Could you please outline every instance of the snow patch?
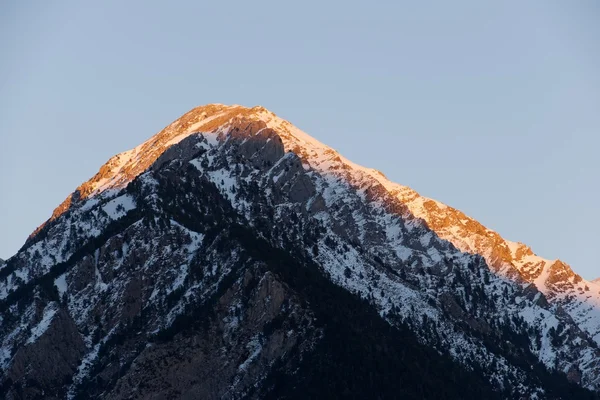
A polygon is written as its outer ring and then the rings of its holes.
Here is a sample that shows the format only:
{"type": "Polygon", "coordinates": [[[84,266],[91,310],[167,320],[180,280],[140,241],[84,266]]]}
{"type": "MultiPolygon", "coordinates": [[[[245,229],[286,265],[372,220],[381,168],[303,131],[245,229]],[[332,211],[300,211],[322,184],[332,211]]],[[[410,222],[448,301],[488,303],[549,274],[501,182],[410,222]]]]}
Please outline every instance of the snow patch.
{"type": "Polygon", "coordinates": [[[248,357],[238,368],[239,371],[246,371],[248,367],[258,356],[262,350],[262,344],[258,335],[252,338],[247,344],[246,348],[250,351],[250,355],[248,357]]]}
{"type": "Polygon", "coordinates": [[[122,195],[110,201],[101,208],[107,213],[107,214],[111,219],[115,220],[125,216],[128,212],[136,207],[135,202],[132,196],[128,195],[122,195]]]}
{"type": "Polygon", "coordinates": [[[54,283],[57,288],[60,297],[62,298],[63,294],[67,291],[68,285],[67,287],[66,277],[66,273],[65,273],[56,278],[54,283]]]}
{"type": "Polygon", "coordinates": [[[26,342],[27,345],[33,343],[46,332],[49,327],[51,322],[52,322],[53,318],[57,311],[57,308],[54,303],[50,303],[44,310],[42,319],[36,326],[32,328],[30,336],[26,342]]]}

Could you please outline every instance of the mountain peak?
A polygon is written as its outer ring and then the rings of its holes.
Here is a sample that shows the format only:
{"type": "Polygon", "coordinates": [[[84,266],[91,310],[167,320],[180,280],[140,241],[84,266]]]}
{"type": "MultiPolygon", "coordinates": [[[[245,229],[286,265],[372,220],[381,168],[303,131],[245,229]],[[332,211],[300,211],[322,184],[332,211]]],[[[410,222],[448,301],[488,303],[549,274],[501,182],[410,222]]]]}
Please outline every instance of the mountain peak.
{"type": "Polygon", "coordinates": [[[278,119],[275,114],[260,105],[250,108],[238,105],[227,105],[214,103],[196,107],[186,113],[145,142],[135,148],[118,154],[112,157],[102,166],[97,174],[82,184],[57,207],[48,221],[36,229],[30,238],[40,231],[46,223],[55,219],[69,209],[75,203],[107,190],[122,188],[134,178],[144,171],[167,149],[192,134],[200,132],[218,134],[220,129],[233,123],[242,121],[242,119],[265,120],[278,119]]]}
{"type": "MultiPolygon", "coordinates": [[[[65,360],[53,382],[73,382],[67,393],[112,393],[137,393],[143,397],[158,386],[141,384],[206,368],[207,376],[215,373],[215,366],[229,366],[218,374],[217,382],[226,382],[219,397],[228,397],[234,385],[254,385],[248,374],[266,377],[275,360],[286,354],[303,355],[293,341],[310,354],[317,339],[341,337],[354,328],[323,332],[333,315],[350,304],[348,295],[362,298],[376,318],[385,318],[385,328],[405,325],[417,333],[417,340],[469,367],[475,365],[493,386],[531,399],[543,392],[537,383],[550,381],[527,367],[538,360],[551,370],[564,371],[571,381],[596,390],[600,385],[597,345],[600,341],[599,285],[581,280],[565,263],[543,259],[522,243],[508,241],[462,212],[388,180],[380,171],[357,165],[264,108],[211,104],[194,108],[137,147],[112,157],[93,178],[79,186],[53,214],[53,220],[0,270],[0,300],[5,337],[1,337],[0,366],[26,382],[46,379],[38,370],[23,371],[22,365],[33,365],[39,356],[49,360],[65,360]],[[155,371],[145,368],[173,351],[197,354],[195,365],[171,359],[179,369],[164,374],[163,363],[155,371]],[[68,350],[49,345],[58,337],[70,338],[68,350]],[[193,343],[210,340],[195,349],[184,340],[190,332],[193,343]],[[132,366],[122,374],[114,364],[132,366]]],[[[352,310],[346,319],[363,326],[374,327],[352,310]]],[[[335,346],[347,361],[348,346],[335,346]]],[[[282,367],[287,371],[299,371],[292,362],[282,367]]],[[[313,372],[314,361],[304,365],[313,372]]],[[[316,360],[329,359],[316,352],[316,360]]],[[[332,349],[329,342],[318,347],[332,349]]],[[[379,333],[373,343],[382,343],[379,333]]]]}
{"type": "MultiPolygon", "coordinates": [[[[284,152],[293,152],[300,160],[305,169],[312,169],[327,177],[342,180],[359,191],[366,198],[385,206],[399,201],[403,218],[422,221],[440,237],[450,242],[461,251],[483,256],[492,270],[498,274],[526,284],[532,283],[549,298],[556,298],[561,301],[576,298],[585,303],[589,288],[593,286],[593,295],[600,303],[600,288],[596,283],[585,281],[566,264],[559,260],[548,260],[538,256],[526,244],[506,240],[497,233],[460,211],[435,200],[427,198],[408,187],[391,182],[379,171],[358,165],[345,158],[330,147],[313,138],[285,120],[259,105],[250,108],[238,105],[209,104],[193,108],[145,142],[135,148],[114,156],[88,181],[79,186],[54,212],[49,222],[61,215],[74,204],[93,196],[122,188],[150,167],[167,149],[193,134],[201,134],[214,145],[225,141],[228,136],[255,136],[267,128],[280,138],[284,152]]],[[[42,229],[43,224],[32,236],[42,229]]]]}

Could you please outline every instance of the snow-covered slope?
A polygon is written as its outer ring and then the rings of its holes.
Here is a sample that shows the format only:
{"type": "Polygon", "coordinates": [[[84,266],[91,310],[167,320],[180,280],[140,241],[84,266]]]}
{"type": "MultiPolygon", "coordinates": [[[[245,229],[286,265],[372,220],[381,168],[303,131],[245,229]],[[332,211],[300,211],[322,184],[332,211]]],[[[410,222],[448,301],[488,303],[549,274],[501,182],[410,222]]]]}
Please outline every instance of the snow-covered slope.
{"type": "Polygon", "coordinates": [[[274,129],[282,139],[286,152],[291,151],[298,155],[305,164],[333,180],[340,177],[357,188],[366,196],[369,191],[384,190],[407,207],[404,217],[423,219],[432,230],[462,251],[482,255],[496,273],[514,280],[534,284],[546,297],[551,304],[563,307],[580,327],[587,332],[600,344],[600,284],[582,279],[566,264],[559,260],[548,260],[534,254],[530,248],[524,244],[507,240],[460,211],[437,201],[421,196],[410,188],[390,181],[379,171],[357,165],[324,144],[262,107],[249,108],[214,104],[193,109],[140,146],[111,158],[90,181],[86,182],[55,211],[53,218],[67,209],[73,198],[85,198],[104,191],[121,188],[146,169],[169,147],[196,132],[205,132],[210,140],[216,141],[218,136],[232,119],[241,117],[264,121],[269,128],[274,129]]]}
{"type": "Polygon", "coordinates": [[[580,327],[590,334],[600,345],[600,284],[596,281],[587,281],[577,274],[565,263],[559,260],[548,260],[534,254],[531,248],[524,244],[504,239],[496,232],[485,227],[460,211],[434,200],[423,197],[411,190],[397,185],[397,195],[416,217],[421,218],[441,237],[451,242],[460,250],[484,256],[490,266],[499,274],[525,284],[534,284],[546,297],[551,304],[563,307],[580,327]]]}
{"type": "Polygon", "coordinates": [[[552,304],[562,306],[583,330],[591,334],[600,345],[600,284],[584,280],[560,260],[548,260],[534,254],[530,248],[524,244],[507,240],[463,213],[440,202],[421,196],[410,188],[391,182],[379,171],[357,165],[322,143],[262,107],[246,108],[239,106],[210,105],[193,109],[150,140],[130,151],[117,155],[107,163],[95,177],[80,188],[80,193],[85,197],[104,190],[121,187],[148,167],[169,146],[181,140],[194,132],[212,132],[216,136],[220,127],[230,119],[242,116],[262,120],[282,137],[285,149],[299,155],[304,163],[327,176],[340,176],[363,191],[372,190],[378,183],[390,194],[400,200],[414,217],[423,219],[440,237],[449,241],[462,251],[483,255],[489,265],[502,276],[534,284],[552,304]]]}
{"type": "Polygon", "coordinates": [[[346,179],[364,190],[371,188],[374,181],[382,185],[388,193],[400,199],[414,217],[423,219],[432,230],[462,251],[482,255],[490,266],[500,275],[534,284],[546,297],[551,304],[563,307],[580,327],[587,332],[600,344],[600,283],[595,281],[587,281],[572,271],[570,266],[559,260],[548,260],[538,256],[525,244],[507,240],[463,213],[442,203],[422,196],[408,187],[391,182],[379,171],[363,167],[353,163],[284,120],[261,108],[255,115],[277,131],[288,133],[282,136],[286,148],[299,154],[311,167],[323,173],[336,175],[345,170],[343,174],[346,179]]]}
{"type": "MultiPolygon", "coordinates": [[[[481,375],[495,390],[537,398],[543,397],[550,385],[536,363],[567,375],[571,381],[594,390],[600,387],[600,352],[588,333],[595,334],[594,318],[572,320],[571,315],[593,316],[595,305],[590,301],[551,295],[551,290],[577,284],[561,262],[548,265],[522,245],[508,242],[455,209],[422,197],[409,188],[390,182],[382,173],[355,164],[262,107],[211,105],[192,110],[141,145],[110,159],[91,180],[83,184],[55,210],[50,220],[33,233],[24,247],[0,271],[0,303],[6,311],[0,321],[0,366],[13,379],[43,379],[21,366],[38,355],[41,344],[59,335],[69,337],[74,351],[66,358],[59,350],[53,357],[63,360],[63,373],[74,381],[67,391],[72,395],[94,383],[101,392],[117,389],[107,376],[122,376],[114,368],[115,359],[139,372],[120,383],[139,380],[144,361],[157,356],[144,346],[147,341],[182,327],[179,321],[217,296],[230,310],[218,310],[219,329],[229,341],[241,327],[240,308],[255,316],[266,311],[252,304],[239,305],[248,296],[226,294],[241,291],[266,261],[263,254],[247,254],[255,245],[247,236],[259,238],[307,268],[317,268],[328,280],[363,299],[393,327],[409,326],[421,342],[481,375]],[[532,282],[547,292],[550,306],[532,282]],[[577,304],[581,309],[564,307],[560,305],[577,304]]],[[[268,342],[267,337],[252,333],[235,359],[220,360],[233,365],[230,376],[235,387],[268,342]]],[[[306,351],[323,335],[309,323],[303,323],[296,338],[310,337],[306,351]]],[[[260,303],[279,297],[263,292],[260,303]]],[[[313,310],[303,310],[308,321],[313,310]]]]}

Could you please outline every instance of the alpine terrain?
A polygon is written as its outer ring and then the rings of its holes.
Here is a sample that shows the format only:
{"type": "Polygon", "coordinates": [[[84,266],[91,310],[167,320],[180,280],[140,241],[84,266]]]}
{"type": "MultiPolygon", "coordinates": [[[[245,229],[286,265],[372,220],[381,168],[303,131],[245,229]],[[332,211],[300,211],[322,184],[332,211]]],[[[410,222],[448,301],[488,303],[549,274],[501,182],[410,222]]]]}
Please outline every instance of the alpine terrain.
{"type": "Polygon", "coordinates": [[[194,108],[141,145],[111,158],[93,178],[79,186],[27,240],[18,253],[0,264],[0,398],[9,399],[275,399],[335,398],[472,399],[596,399],[600,387],[600,284],[583,280],[564,262],[539,258],[524,244],[508,241],[457,210],[389,181],[382,173],[355,164],[262,107],[213,105],[194,108]]]}

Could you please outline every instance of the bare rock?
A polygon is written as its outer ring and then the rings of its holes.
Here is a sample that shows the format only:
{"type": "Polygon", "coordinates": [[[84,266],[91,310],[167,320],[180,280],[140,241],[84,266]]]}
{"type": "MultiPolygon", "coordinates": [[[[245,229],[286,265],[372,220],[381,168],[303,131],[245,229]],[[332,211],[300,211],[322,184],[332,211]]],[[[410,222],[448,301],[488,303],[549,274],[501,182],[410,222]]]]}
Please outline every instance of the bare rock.
{"type": "Polygon", "coordinates": [[[7,372],[8,379],[14,383],[7,397],[16,399],[21,398],[25,399],[34,398],[57,399],[64,398],[66,386],[76,371],[86,348],[74,322],[65,309],[59,308],[50,323],[47,330],[36,340],[19,349],[15,355],[10,368],[7,372]]]}

